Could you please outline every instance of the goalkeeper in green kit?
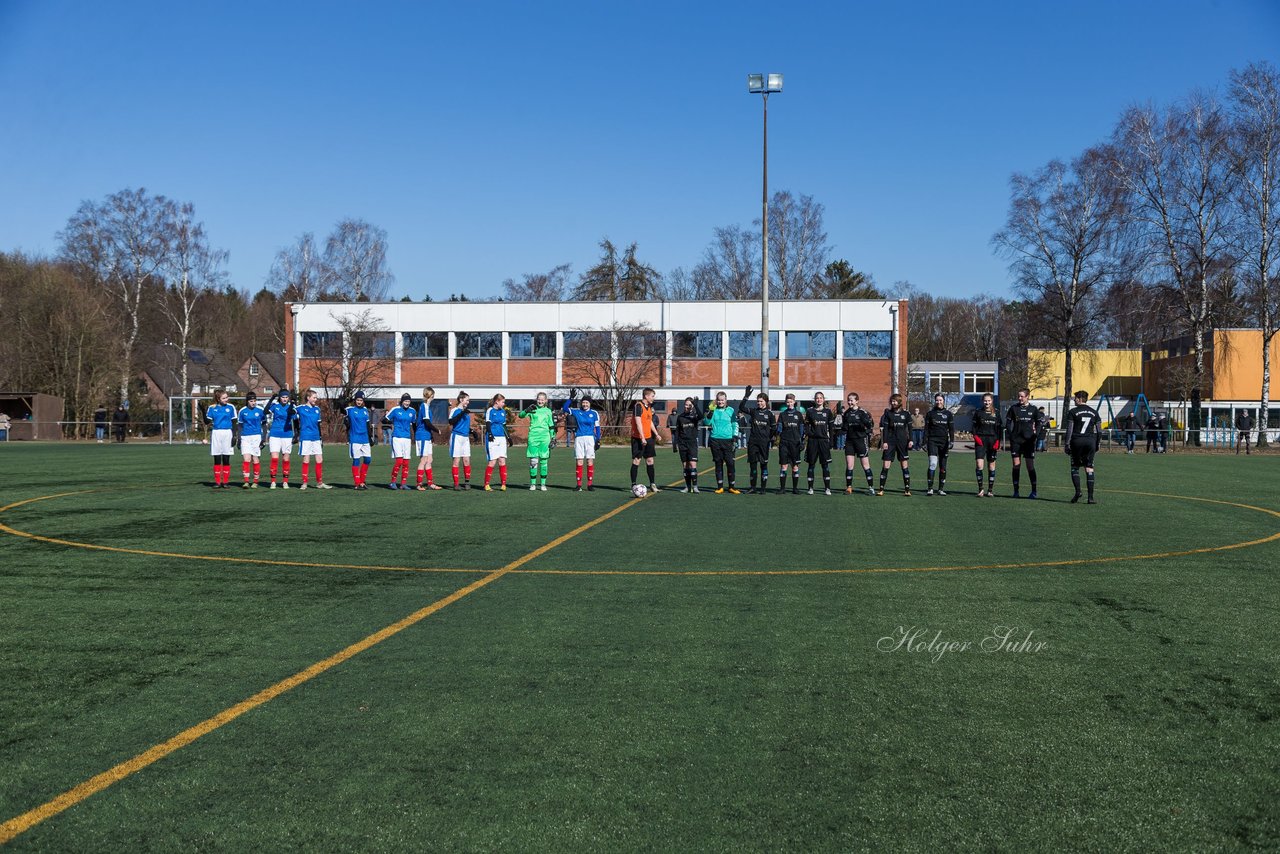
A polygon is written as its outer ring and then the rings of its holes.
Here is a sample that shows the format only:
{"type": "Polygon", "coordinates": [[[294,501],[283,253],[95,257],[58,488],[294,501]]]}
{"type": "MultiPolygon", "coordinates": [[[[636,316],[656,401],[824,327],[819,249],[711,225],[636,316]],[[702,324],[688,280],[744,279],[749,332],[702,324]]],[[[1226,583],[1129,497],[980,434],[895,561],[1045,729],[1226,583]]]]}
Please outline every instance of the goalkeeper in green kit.
{"type": "Polygon", "coordinates": [[[548,404],[548,397],[546,393],[538,393],[536,400],[536,405],[525,409],[518,413],[518,417],[530,419],[530,424],[527,442],[527,455],[530,467],[530,490],[547,491],[547,481],[550,444],[554,428],[554,415],[548,404]]]}

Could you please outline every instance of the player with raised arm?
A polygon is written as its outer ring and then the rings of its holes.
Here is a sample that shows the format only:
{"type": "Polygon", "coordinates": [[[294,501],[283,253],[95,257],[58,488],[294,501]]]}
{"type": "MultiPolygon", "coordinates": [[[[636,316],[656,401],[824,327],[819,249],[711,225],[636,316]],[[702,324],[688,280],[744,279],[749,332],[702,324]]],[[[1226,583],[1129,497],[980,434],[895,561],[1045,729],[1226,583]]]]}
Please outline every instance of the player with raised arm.
{"type": "Polygon", "coordinates": [[[1084,391],[1078,391],[1073,395],[1076,403],[1067,413],[1065,438],[1066,452],[1071,457],[1071,476],[1075,491],[1071,503],[1078,503],[1081,496],[1079,469],[1085,467],[1087,482],[1087,504],[1095,504],[1095,477],[1094,458],[1100,443],[1101,434],[1099,413],[1087,405],[1089,394],[1084,391]]]}
{"type": "Polygon", "coordinates": [[[888,473],[895,458],[900,463],[904,488],[903,495],[910,496],[909,451],[914,447],[910,437],[911,427],[911,415],[905,411],[902,394],[891,394],[889,408],[885,410],[880,421],[880,428],[882,436],[882,456],[883,466],[880,474],[877,495],[883,495],[888,473]]]}
{"type": "Polygon", "coordinates": [[[1029,389],[1023,388],[1018,391],[1016,404],[1012,405],[1007,412],[1005,422],[1006,437],[1008,441],[1012,459],[1013,498],[1020,498],[1020,478],[1022,465],[1025,457],[1031,490],[1027,497],[1031,499],[1037,498],[1037,476],[1034,462],[1038,437],[1039,415],[1035,407],[1029,404],[1029,389]]]}
{"type": "Polygon", "coordinates": [[[748,385],[739,409],[748,419],[748,437],[747,446],[750,471],[750,485],[749,494],[765,494],[768,481],[768,462],[776,433],[777,419],[770,407],[768,395],[762,392],[756,395],[756,406],[748,408],[748,400],[753,387],[748,385]],[[759,479],[757,482],[757,467],[759,471],[759,479]]]}
{"type": "Polygon", "coordinates": [[[439,490],[442,488],[434,483],[433,472],[433,458],[434,440],[437,430],[431,420],[430,406],[435,394],[433,387],[424,387],[422,401],[417,408],[417,425],[415,431],[415,441],[418,458],[416,478],[416,491],[439,490]]]}
{"type": "Polygon", "coordinates": [[[260,459],[265,415],[264,410],[258,407],[256,394],[251,391],[246,394],[245,405],[237,412],[236,420],[239,430],[244,482],[242,488],[257,488],[260,477],[260,459]],[[252,468],[252,484],[250,480],[250,468],[252,468]]]}
{"type": "Polygon", "coordinates": [[[711,450],[715,467],[717,487],[716,494],[726,493],[725,480],[725,471],[727,467],[728,483],[727,491],[731,494],[737,495],[741,493],[736,487],[735,444],[738,431],[737,409],[727,405],[727,394],[722,391],[716,394],[714,403],[710,406],[704,416],[704,422],[710,426],[709,446],[711,450]]]}
{"type": "Polygon", "coordinates": [[[414,432],[417,425],[417,412],[412,403],[411,394],[403,393],[398,405],[385,413],[383,422],[390,425],[392,429],[392,443],[393,466],[390,478],[389,489],[409,490],[407,480],[412,461],[412,448],[414,432]]]}
{"type": "Polygon", "coordinates": [[[995,407],[993,394],[985,393],[982,397],[982,407],[974,412],[971,427],[974,440],[976,475],[978,489],[977,497],[993,497],[996,477],[996,465],[1000,446],[1001,422],[1000,416],[995,407]],[[987,474],[987,483],[984,491],[984,466],[987,474]]]}
{"type": "Polygon", "coordinates": [[[954,443],[954,415],[946,406],[945,397],[939,393],[934,395],[934,406],[924,415],[926,448],[928,457],[927,486],[926,496],[935,495],[933,485],[936,470],[938,477],[938,487],[936,495],[946,496],[945,487],[948,454],[954,443]]]}
{"type": "Polygon", "coordinates": [[[449,438],[453,485],[454,491],[470,490],[469,480],[471,473],[471,438],[472,432],[471,421],[472,417],[468,408],[470,397],[465,391],[459,391],[455,406],[450,412],[448,420],[451,427],[451,433],[449,438]],[[463,472],[463,481],[459,481],[459,468],[463,472]]]}
{"type": "Polygon", "coordinates": [[[846,468],[845,479],[846,483],[845,494],[853,494],[853,478],[855,459],[861,464],[866,481],[868,494],[874,495],[875,491],[872,468],[869,461],[869,444],[875,429],[875,424],[870,413],[860,407],[860,396],[856,393],[850,393],[847,397],[847,405],[842,414],[842,428],[845,434],[846,468]]]}
{"type": "Polygon", "coordinates": [[[300,454],[302,458],[302,478],[301,489],[306,490],[308,486],[309,472],[309,463],[314,458],[317,489],[327,490],[333,488],[323,481],[323,446],[320,427],[322,411],[318,404],[318,393],[313,389],[308,389],[304,396],[304,404],[297,407],[300,448],[300,454]]]}
{"type": "Polygon", "coordinates": [[[682,465],[685,486],[681,491],[687,493],[698,493],[698,459],[699,437],[703,416],[698,408],[696,400],[692,397],[686,397],[680,410],[674,413],[671,429],[672,444],[679,455],[682,465]]]}
{"type": "Polygon", "coordinates": [[[493,491],[491,484],[493,470],[497,465],[500,480],[499,491],[507,491],[507,468],[508,446],[507,424],[508,412],[505,406],[505,396],[499,393],[494,395],[484,416],[484,426],[486,449],[486,466],[483,483],[483,490],[487,492],[493,491]]]}
{"type": "Polygon", "coordinates": [[[538,392],[534,403],[518,413],[518,417],[530,420],[526,452],[530,469],[530,491],[547,491],[548,468],[551,442],[555,429],[554,411],[550,408],[548,395],[544,392],[538,392]]]}
{"type": "Polygon", "coordinates": [[[353,402],[344,411],[344,419],[347,428],[349,448],[351,456],[354,490],[367,490],[367,474],[371,461],[371,449],[373,442],[373,423],[372,414],[365,404],[365,397],[362,391],[356,391],[353,397],[353,402]]]}
{"type": "Polygon", "coordinates": [[[649,491],[657,492],[655,469],[656,432],[654,428],[653,401],[657,392],[652,388],[645,388],[642,393],[642,399],[633,405],[630,420],[632,453],[631,480],[633,492],[637,483],[640,461],[644,460],[649,481],[649,491]]]}
{"type": "Polygon", "coordinates": [[[563,406],[565,417],[566,430],[572,430],[574,454],[576,465],[576,491],[583,491],[583,470],[585,464],[586,472],[586,491],[593,491],[595,459],[601,436],[598,411],[593,409],[590,396],[584,394],[575,406],[578,390],[574,387],[563,406]]]}
{"type": "Polygon", "coordinates": [[[780,477],[780,485],[778,494],[785,494],[788,466],[792,475],[792,494],[799,494],[799,463],[804,435],[804,414],[798,409],[795,394],[788,393],[784,399],[784,409],[778,413],[777,419],[780,477]]]}
{"type": "Polygon", "coordinates": [[[290,461],[291,450],[296,434],[297,414],[288,388],[283,388],[270,399],[265,412],[269,427],[268,439],[270,455],[270,489],[276,489],[277,463],[281,464],[281,484],[284,489],[289,489],[290,461]]]}
{"type": "Polygon", "coordinates": [[[835,415],[827,408],[825,396],[822,392],[817,392],[814,397],[814,406],[805,413],[805,431],[807,435],[806,452],[808,495],[814,495],[815,464],[820,464],[823,472],[824,493],[831,496],[830,464],[832,457],[832,443],[835,415]]]}
{"type": "MultiPolygon", "coordinates": [[[[230,470],[230,460],[232,452],[234,429],[237,413],[235,406],[229,403],[229,393],[224,389],[218,389],[214,395],[215,402],[205,410],[204,420],[211,428],[209,441],[213,467],[215,489],[229,488],[230,470]]],[[[247,480],[247,462],[246,464],[246,482],[247,480]]]]}

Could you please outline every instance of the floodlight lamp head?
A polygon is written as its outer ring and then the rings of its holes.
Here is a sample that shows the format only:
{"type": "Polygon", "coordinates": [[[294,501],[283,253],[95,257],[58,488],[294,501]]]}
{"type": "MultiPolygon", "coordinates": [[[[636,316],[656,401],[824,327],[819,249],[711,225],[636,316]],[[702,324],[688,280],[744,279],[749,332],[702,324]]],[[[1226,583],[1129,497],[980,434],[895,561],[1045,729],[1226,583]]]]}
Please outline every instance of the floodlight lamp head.
{"type": "Polygon", "coordinates": [[[783,75],[776,73],[767,74],[748,74],[748,88],[750,94],[768,94],[781,92],[783,87],[783,75]]]}

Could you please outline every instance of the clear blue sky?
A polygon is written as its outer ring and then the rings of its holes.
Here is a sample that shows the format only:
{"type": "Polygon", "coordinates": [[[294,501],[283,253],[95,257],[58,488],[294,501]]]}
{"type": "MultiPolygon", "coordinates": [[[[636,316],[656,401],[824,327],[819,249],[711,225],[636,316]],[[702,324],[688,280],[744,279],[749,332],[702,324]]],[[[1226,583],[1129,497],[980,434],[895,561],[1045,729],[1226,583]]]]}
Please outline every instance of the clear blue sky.
{"type": "Polygon", "coordinates": [[[770,100],[770,184],[823,202],[834,251],[887,286],[903,278],[938,294],[1004,293],[1009,278],[988,244],[1006,214],[1008,175],[1072,155],[1108,134],[1122,108],[1139,101],[1167,102],[1196,87],[1222,86],[1230,69],[1261,58],[1280,64],[1280,2],[1273,0],[757,3],[753,2],[213,3],[0,1],[0,250],[56,251],[55,234],[81,201],[133,186],[194,203],[215,244],[229,250],[231,279],[242,289],[260,288],[276,250],[307,230],[322,238],[340,217],[362,217],[388,230],[395,296],[497,295],[503,279],[569,262],[579,274],[595,260],[600,237],[639,244],[641,257],[662,271],[696,265],[716,226],[750,222],[759,212],[761,103],[745,89],[749,71],[785,73],[785,92],[770,100]]]}

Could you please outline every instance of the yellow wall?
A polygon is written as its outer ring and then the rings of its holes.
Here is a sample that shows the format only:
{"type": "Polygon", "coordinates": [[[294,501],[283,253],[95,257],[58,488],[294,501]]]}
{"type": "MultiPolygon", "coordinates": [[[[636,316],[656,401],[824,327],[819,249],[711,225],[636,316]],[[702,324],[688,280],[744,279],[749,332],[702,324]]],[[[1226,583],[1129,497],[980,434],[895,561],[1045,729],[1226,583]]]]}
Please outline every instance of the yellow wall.
{"type": "MultiPolygon", "coordinates": [[[[1212,398],[1216,400],[1256,400],[1260,398],[1262,379],[1262,338],[1260,330],[1252,329],[1214,331],[1213,358],[1212,398]]],[[[1280,334],[1272,339],[1270,348],[1273,377],[1273,398],[1276,394],[1276,380],[1280,367],[1280,334]]]]}
{"type": "MultiPolygon", "coordinates": [[[[1094,397],[1104,392],[1110,395],[1135,396],[1141,392],[1142,356],[1140,349],[1104,349],[1075,351],[1072,361],[1073,373],[1072,379],[1073,391],[1084,390],[1094,397]]],[[[1032,398],[1055,398],[1055,377],[1057,395],[1063,394],[1065,379],[1065,355],[1062,351],[1042,350],[1028,350],[1029,372],[1035,375],[1036,371],[1031,365],[1044,365],[1042,381],[1030,389],[1032,398]]]]}

